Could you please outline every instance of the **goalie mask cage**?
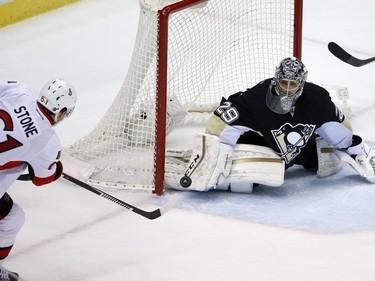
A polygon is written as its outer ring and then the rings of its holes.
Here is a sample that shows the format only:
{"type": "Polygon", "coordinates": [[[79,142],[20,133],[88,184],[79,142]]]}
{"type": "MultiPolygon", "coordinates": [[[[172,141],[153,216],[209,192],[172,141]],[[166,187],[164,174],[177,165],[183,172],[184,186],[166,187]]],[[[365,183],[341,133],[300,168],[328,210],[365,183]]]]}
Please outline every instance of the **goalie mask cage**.
{"type": "Polygon", "coordinates": [[[122,86],[113,103],[105,115],[92,132],[63,151],[63,159],[65,172],[97,186],[111,188],[150,191],[159,195],[163,193],[164,185],[164,165],[165,157],[167,102],[171,99],[177,100],[188,114],[183,123],[189,123],[192,115],[213,111],[222,98],[250,87],[264,79],[273,76],[275,67],[282,59],[288,56],[301,57],[302,0],[185,0],[181,1],[155,0],[141,0],[137,35],[130,66],[122,86]]]}

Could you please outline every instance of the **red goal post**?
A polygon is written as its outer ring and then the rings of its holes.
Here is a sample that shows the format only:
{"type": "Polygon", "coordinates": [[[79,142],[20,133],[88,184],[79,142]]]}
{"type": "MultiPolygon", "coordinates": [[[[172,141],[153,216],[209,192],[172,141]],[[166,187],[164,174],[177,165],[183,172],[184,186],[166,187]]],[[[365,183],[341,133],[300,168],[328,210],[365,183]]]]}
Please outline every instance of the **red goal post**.
{"type": "Polygon", "coordinates": [[[123,84],[110,109],[91,133],[65,150],[63,160],[67,173],[92,184],[109,188],[148,191],[161,195],[164,190],[164,165],[166,149],[167,109],[172,99],[185,111],[189,121],[180,122],[188,125],[194,119],[193,114],[210,113],[223,97],[252,86],[259,81],[273,75],[275,65],[286,56],[301,57],[302,27],[302,0],[184,0],[180,1],[162,0],[140,0],[140,14],[137,37],[129,70],[123,84]]]}

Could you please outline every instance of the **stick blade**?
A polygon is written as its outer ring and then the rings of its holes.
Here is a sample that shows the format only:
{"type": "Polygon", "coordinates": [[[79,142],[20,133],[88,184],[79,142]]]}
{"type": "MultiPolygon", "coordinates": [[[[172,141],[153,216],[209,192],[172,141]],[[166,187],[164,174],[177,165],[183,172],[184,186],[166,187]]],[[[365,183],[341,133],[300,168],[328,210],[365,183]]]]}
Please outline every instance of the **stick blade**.
{"type": "Polygon", "coordinates": [[[153,211],[148,212],[140,209],[133,209],[132,211],[137,213],[151,220],[158,218],[163,215],[167,212],[172,208],[173,208],[177,201],[177,194],[175,194],[169,199],[167,203],[166,203],[161,207],[153,211]]]}
{"type": "Polygon", "coordinates": [[[343,61],[344,62],[356,67],[360,67],[372,62],[375,61],[375,57],[374,57],[367,59],[359,59],[351,55],[342,48],[337,44],[333,42],[328,43],[328,48],[331,53],[339,59],[343,61]]]}
{"type": "Polygon", "coordinates": [[[329,51],[335,56],[339,59],[347,63],[348,63],[352,56],[343,49],[340,46],[333,42],[329,42],[328,47],[329,51]]]}
{"type": "Polygon", "coordinates": [[[174,194],[165,205],[163,205],[160,209],[160,214],[162,215],[169,211],[170,209],[174,207],[177,201],[177,196],[178,198],[177,194],[174,194]]]}

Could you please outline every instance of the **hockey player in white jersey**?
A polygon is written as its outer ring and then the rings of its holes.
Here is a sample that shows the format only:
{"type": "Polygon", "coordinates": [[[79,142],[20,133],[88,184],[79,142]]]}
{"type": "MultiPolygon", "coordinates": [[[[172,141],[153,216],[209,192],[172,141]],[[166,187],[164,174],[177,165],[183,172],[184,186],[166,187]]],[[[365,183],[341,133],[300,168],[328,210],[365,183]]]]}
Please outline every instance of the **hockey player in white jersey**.
{"type": "MultiPolygon", "coordinates": [[[[75,89],[66,81],[59,79],[50,80],[43,88],[37,100],[26,86],[20,83],[11,81],[0,81],[0,199],[0,266],[5,258],[9,255],[17,235],[24,223],[24,211],[12,199],[7,192],[8,188],[27,168],[33,183],[38,186],[44,185],[56,180],[61,176],[63,168],[59,158],[62,147],[59,138],[52,127],[73,113],[77,97],[75,89]]],[[[7,280],[16,280],[13,274],[9,274],[4,270],[0,269],[0,281],[7,280]]]]}

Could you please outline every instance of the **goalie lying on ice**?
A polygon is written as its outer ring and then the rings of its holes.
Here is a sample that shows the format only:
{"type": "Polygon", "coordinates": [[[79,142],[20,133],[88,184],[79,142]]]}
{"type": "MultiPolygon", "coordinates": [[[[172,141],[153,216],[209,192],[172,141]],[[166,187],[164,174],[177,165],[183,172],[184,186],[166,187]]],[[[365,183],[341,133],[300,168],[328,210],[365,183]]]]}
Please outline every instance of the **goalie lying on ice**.
{"type": "Polygon", "coordinates": [[[288,57],[281,61],[276,68],[275,76],[260,82],[252,88],[232,95],[227,99],[223,98],[207,125],[205,134],[196,135],[193,151],[187,164],[181,159],[167,157],[165,178],[167,187],[184,190],[206,191],[212,189],[223,189],[240,192],[251,192],[253,183],[277,186],[284,183],[284,171],[294,165],[300,165],[307,169],[315,169],[320,177],[328,176],[340,170],[342,161],[349,163],[359,175],[371,182],[375,182],[375,152],[359,136],[353,135],[349,122],[332,101],[327,90],[315,84],[306,82],[307,72],[304,64],[299,59],[288,57]]]}

